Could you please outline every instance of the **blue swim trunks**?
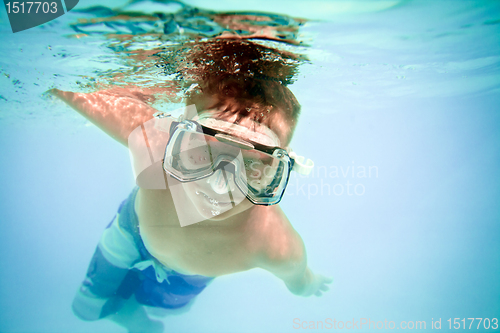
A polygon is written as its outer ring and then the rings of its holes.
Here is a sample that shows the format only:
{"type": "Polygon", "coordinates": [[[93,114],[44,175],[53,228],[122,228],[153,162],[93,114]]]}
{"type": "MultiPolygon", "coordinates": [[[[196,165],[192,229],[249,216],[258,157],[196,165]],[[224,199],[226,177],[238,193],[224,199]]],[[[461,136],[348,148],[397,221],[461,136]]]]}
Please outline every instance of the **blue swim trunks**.
{"type": "Polygon", "coordinates": [[[177,309],[187,306],[214,278],[198,275],[185,275],[174,271],[163,265],[150,254],[145,247],[140,234],[138,220],[134,207],[135,200],[138,190],[137,186],[127,199],[122,202],[116,215],[103,233],[87,271],[86,277],[75,297],[73,304],[73,311],[80,318],[86,320],[96,320],[117,312],[132,295],[143,305],[168,309],[177,309]]]}

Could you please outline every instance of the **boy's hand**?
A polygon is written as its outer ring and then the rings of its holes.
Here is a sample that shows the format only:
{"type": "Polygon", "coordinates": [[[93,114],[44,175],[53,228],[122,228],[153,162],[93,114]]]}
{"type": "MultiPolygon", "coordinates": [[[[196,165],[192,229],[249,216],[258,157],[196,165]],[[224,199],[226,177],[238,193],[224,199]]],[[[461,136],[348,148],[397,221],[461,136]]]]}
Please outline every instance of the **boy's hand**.
{"type": "Polygon", "coordinates": [[[308,288],[306,293],[302,295],[306,297],[314,295],[319,297],[323,295],[323,293],[329,290],[328,284],[331,284],[333,281],[333,279],[319,274],[313,274],[313,278],[308,288]]]}
{"type": "Polygon", "coordinates": [[[298,296],[307,297],[314,295],[319,297],[323,295],[323,293],[329,290],[328,284],[333,282],[333,278],[326,277],[320,274],[315,274],[307,267],[305,271],[302,275],[302,277],[294,281],[295,282],[289,281],[284,281],[290,291],[294,294],[298,296]]]}

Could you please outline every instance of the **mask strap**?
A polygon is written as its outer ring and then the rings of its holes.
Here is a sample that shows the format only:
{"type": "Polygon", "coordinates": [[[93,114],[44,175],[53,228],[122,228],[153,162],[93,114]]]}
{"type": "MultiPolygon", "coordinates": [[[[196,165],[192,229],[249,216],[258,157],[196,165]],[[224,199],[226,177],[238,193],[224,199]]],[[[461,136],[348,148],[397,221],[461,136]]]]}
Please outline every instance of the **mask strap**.
{"type": "Polygon", "coordinates": [[[308,159],[307,160],[302,156],[298,156],[295,152],[291,151],[290,151],[289,155],[294,161],[293,169],[291,170],[303,175],[308,175],[312,170],[314,166],[314,162],[312,160],[308,159]]]}

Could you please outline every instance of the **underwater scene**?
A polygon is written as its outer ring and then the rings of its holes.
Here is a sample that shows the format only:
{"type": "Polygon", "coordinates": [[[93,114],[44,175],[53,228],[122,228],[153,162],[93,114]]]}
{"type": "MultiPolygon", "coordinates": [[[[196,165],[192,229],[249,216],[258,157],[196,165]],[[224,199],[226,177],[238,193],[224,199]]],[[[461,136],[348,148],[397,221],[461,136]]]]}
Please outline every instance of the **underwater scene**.
{"type": "Polygon", "coordinates": [[[0,332],[263,332],[332,331],[387,332],[394,330],[500,332],[500,5],[499,1],[403,0],[317,0],[265,1],[71,0],[41,1],[39,10],[21,22],[19,12],[35,11],[37,3],[5,1],[0,13],[0,264],[0,332]],[[56,16],[40,20],[53,9],[56,16]]]}

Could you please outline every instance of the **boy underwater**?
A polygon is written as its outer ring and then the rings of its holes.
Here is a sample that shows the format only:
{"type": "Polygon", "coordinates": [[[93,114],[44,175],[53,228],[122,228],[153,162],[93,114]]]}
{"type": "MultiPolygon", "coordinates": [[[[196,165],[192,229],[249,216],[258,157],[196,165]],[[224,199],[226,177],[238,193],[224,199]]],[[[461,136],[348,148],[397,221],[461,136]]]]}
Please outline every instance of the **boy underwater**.
{"type": "Polygon", "coordinates": [[[289,146],[299,116],[300,106],[291,91],[280,81],[271,77],[282,74],[283,68],[260,66],[270,48],[247,41],[228,39],[217,39],[207,42],[198,43],[191,53],[197,75],[192,75],[186,99],[186,108],[182,118],[174,119],[145,103],[147,91],[136,88],[117,88],[91,93],[77,93],[54,90],[53,93],[113,138],[129,148],[135,164],[137,186],[121,205],[116,216],[104,232],[89,266],[87,275],[73,302],[74,313],[83,320],[110,319],[134,332],[163,330],[162,322],[150,320],[142,305],[168,309],[187,310],[195,298],[215,277],[257,268],[265,269],[281,279],[292,293],[299,296],[321,296],[333,280],[312,272],[307,263],[304,243],[278,204],[283,195],[291,170],[303,171],[313,166],[302,163],[303,159],[292,152],[289,146]]]}

